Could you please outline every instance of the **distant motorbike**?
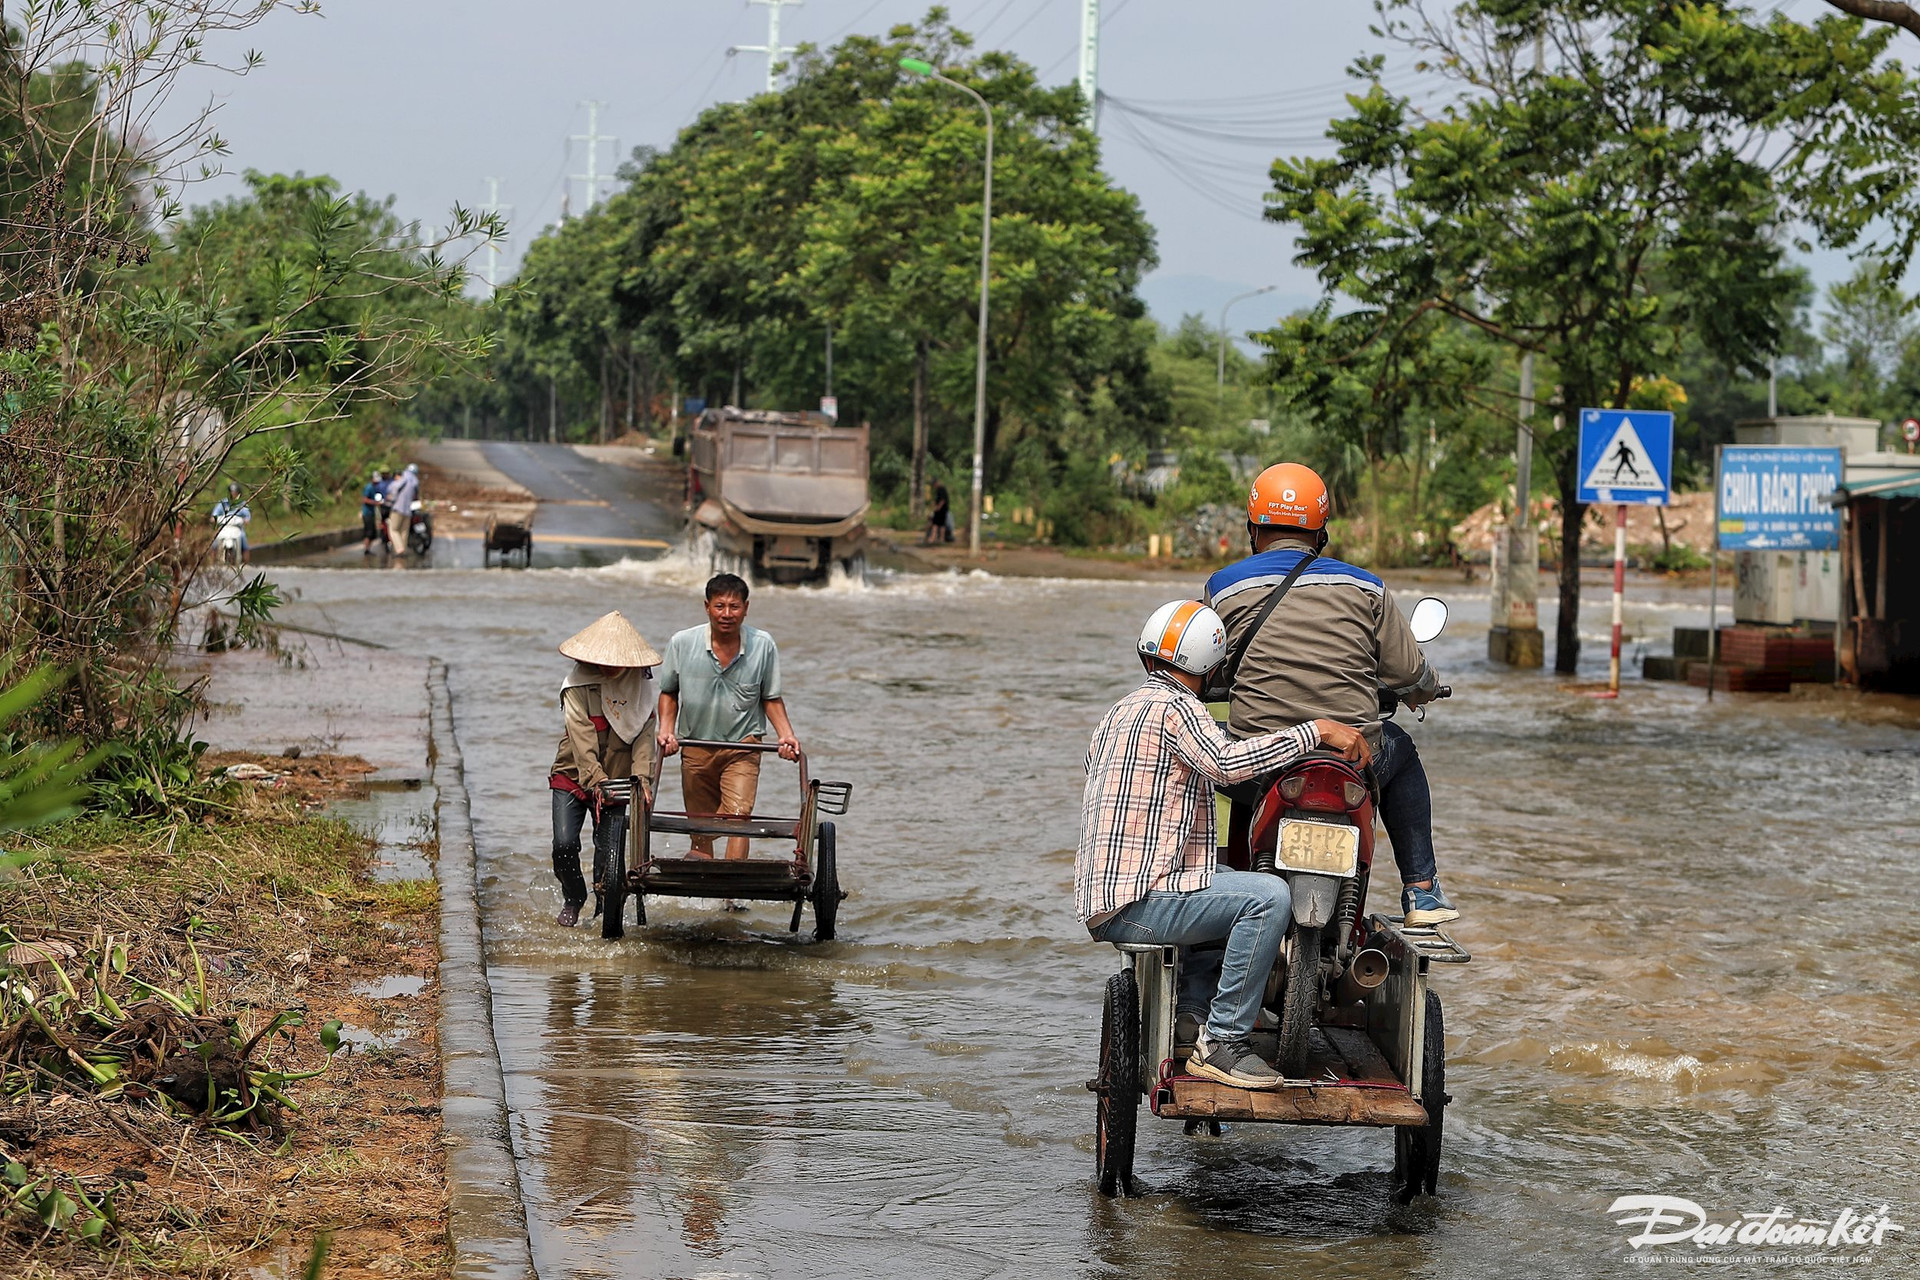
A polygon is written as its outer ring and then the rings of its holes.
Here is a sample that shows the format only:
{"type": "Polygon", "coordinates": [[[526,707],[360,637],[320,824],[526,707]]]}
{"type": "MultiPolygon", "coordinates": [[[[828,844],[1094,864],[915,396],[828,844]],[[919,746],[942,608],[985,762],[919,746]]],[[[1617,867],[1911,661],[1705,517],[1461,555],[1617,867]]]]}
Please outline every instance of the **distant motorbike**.
{"type": "Polygon", "coordinates": [[[215,546],[216,556],[220,563],[238,566],[243,562],[245,543],[245,521],[236,517],[223,520],[215,536],[215,546]]]}
{"type": "Polygon", "coordinates": [[[411,510],[408,520],[407,546],[410,552],[417,556],[424,556],[432,545],[433,539],[432,515],[418,505],[411,510]]]}
{"type": "MultiPolygon", "coordinates": [[[[1280,773],[1254,809],[1245,846],[1252,870],[1284,876],[1291,890],[1292,916],[1278,963],[1270,976],[1265,1003],[1279,1018],[1276,1068],[1289,1079],[1306,1074],[1311,1030],[1323,1001],[1345,1006],[1361,1000],[1388,975],[1388,956],[1366,944],[1363,922],[1375,840],[1376,791],[1370,772],[1333,751],[1315,751],[1280,773]]],[[[1429,596],[1417,604],[1409,621],[1417,643],[1433,640],[1445,626],[1446,605],[1429,596]]],[[[1381,689],[1382,711],[1390,716],[1400,703],[1391,690],[1381,689]]],[[[1451,697],[1451,686],[1441,686],[1435,699],[1451,697]]]]}

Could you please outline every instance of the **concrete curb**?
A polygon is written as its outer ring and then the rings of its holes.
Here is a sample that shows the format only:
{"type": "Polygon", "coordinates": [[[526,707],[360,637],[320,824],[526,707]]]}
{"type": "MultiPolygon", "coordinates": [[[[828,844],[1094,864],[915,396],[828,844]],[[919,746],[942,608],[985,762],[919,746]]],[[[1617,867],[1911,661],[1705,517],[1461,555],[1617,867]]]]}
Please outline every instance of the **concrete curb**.
{"type": "Polygon", "coordinates": [[[360,526],[301,535],[281,540],[256,544],[249,548],[249,560],[255,564],[267,564],[282,563],[305,556],[347,545],[362,538],[360,526]]]}
{"type": "Polygon", "coordinates": [[[453,1276],[478,1280],[535,1280],[522,1193],[512,1149],[503,1077],[491,1019],[491,990],[485,967],[476,888],[476,868],[469,799],[463,776],[463,759],[455,736],[445,664],[435,658],[429,667],[430,721],[439,842],[438,879],[441,896],[438,1033],[443,1083],[442,1113],[450,1189],[449,1232],[455,1251],[453,1276]]]}

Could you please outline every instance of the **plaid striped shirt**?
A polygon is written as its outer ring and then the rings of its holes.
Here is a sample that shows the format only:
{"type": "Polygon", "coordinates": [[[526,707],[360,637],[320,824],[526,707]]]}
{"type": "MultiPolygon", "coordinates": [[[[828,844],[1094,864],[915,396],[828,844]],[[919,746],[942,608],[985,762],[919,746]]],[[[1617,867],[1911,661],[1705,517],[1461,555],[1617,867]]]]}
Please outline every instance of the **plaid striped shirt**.
{"type": "Polygon", "coordinates": [[[1213,784],[1235,784],[1280,769],[1318,746],[1319,734],[1312,721],[1278,732],[1236,741],[1223,732],[1196,696],[1171,678],[1158,673],[1112,708],[1093,735],[1086,765],[1088,774],[1075,870],[1076,915],[1085,924],[1161,890],[1190,893],[1210,885],[1217,854],[1213,784]]]}

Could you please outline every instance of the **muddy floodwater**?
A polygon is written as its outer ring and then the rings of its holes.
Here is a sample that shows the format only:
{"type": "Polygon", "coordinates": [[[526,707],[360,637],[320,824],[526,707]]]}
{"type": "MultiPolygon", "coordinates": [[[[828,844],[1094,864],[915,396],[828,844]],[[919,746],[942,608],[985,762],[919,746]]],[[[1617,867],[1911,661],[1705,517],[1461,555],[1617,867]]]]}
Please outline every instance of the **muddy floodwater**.
{"type": "MultiPolygon", "coordinates": [[[[1701,690],[1635,681],[1617,705],[1566,693],[1551,674],[1497,672],[1485,662],[1486,585],[1443,585],[1454,621],[1428,652],[1457,695],[1412,729],[1435,783],[1439,861],[1475,962],[1435,974],[1445,1005],[1451,1095],[1439,1198],[1400,1208],[1389,1200],[1390,1132],[1239,1126],[1209,1140],[1141,1114],[1140,1199],[1107,1202],[1093,1190],[1091,1095],[1101,987],[1116,958],[1074,923],[1070,887],[1083,755],[1093,723],[1137,679],[1130,639],[1149,608],[1180,593],[1167,585],[901,576],[870,588],[756,590],[750,620],[778,638],[793,720],[820,776],[853,782],[852,807],[838,828],[843,903],[836,943],[787,934],[787,909],[650,900],[651,926],[615,943],[555,926],[546,777],[557,732],[558,642],[606,609],[620,607],[655,644],[700,619],[695,575],[663,562],[587,569],[379,573],[278,569],[290,620],[445,657],[472,791],[496,1021],[537,1263],[542,1277],[1453,1277],[1641,1274],[1648,1254],[1873,1254],[1854,1274],[1920,1275],[1920,819],[1920,705],[1822,693],[1704,700],[1701,690]],[[1721,1221],[1783,1207],[1809,1219],[1880,1210],[1905,1227],[1876,1249],[1629,1250],[1607,1207],[1628,1193],[1686,1196],[1721,1221]]],[[[1675,622],[1704,623],[1705,592],[1636,588],[1629,629],[1662,640],[1675,622]]],[[[1592,592],[1584,676],[1604,674],[1605,594],[1592,592]]],[[[769,761],[761,807],[788,808],[793,772],[769,761]]],[[[1788,1262],[1747,1261],[1732,1274],[1805,1274],[1788,1262]]]]}

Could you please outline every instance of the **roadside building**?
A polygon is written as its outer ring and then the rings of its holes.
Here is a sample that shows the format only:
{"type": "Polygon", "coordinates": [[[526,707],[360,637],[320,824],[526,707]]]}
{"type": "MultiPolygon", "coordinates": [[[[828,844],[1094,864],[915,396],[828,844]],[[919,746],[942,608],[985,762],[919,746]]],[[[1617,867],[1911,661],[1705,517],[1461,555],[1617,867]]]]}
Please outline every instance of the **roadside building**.
{"type": "Polygon", "coordinates": [[[1835,496],[1842,512],[1842,560],[1844,567],[1837,649],[1841,680],[1863,688],[1920,694],[1920,559],[1910,553],[1920,542],[1920,468],[1907,468],[1903,474],[1849,477],[1835,496]]]}

